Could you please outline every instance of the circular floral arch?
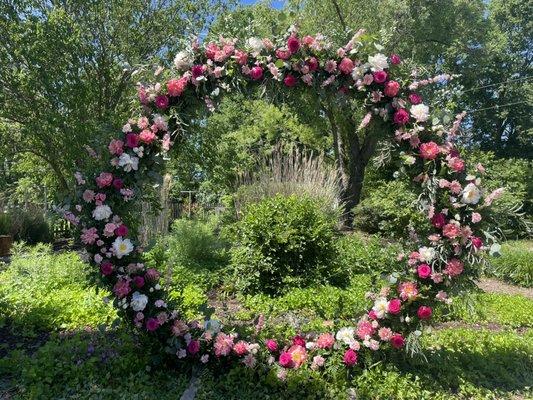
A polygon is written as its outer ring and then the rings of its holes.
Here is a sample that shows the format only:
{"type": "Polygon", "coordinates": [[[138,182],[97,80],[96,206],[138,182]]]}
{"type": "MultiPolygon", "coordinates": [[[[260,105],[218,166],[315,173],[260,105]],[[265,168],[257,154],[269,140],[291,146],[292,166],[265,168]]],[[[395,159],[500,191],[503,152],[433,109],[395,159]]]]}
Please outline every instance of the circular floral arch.
{"type": "Polygon", "coordinates": [[[482,238],[481,224],[486,209],[501,192],[484,193],[479,184],[484,167],[477,165],[475,175],[467,175],[465,163],[452,142],[464,114],[460,114],[449,127],[434,119],[417,90],[423,86],[449,79],[444,75],[429,79],[414,81],[402,77],[402,61],[398,55],[382,55],[378,47],[367,42],[361,30],[343,47],[336,50],[320,35],[300,38],[294,30],[277,45],[267,39],[250,39],[244,47],[238,48],[235,40],[221,39],[203,46],[195,43],[190,50],[176,55],[173,69],[155,72],[161,83],[139,86],[138,93],[143,112],[125,124],[120,135],[109,143],[110,165],[92,178],[76,173],[80,197],[74,210],[65,212],[65,217],[79,226],[81,240],[95,269],[114,295],[114,304],[121,313],[138,328],[162,343],[161,348],[172,357],[205,363],[224,359],[239,362],[253,368],[259,359],[278,369],[280,376],[305,364],[317,369],[328,362],[343,362],[346,367],[354,367],[361,358],[361,353],[371,353],[382,349],[397,350],[414,345],[425,324],[431,320],[434,306],[439,302],[450,302],[448,294],[476,279],[480,253],[487,245],[482,238]],[[427,215],[428,225],[420,229],[425,235],[416,239],[411,254],[399,256],[406,267],[389,276],[380,292],[372,295],[374,306],[356,322],[337,331],[299,336],[279,342],[273,339],[261,343],[223,330],[217,321],[185,321],[169,307],[158,271],[142,264],[142,250],[134,240],[135,199],[140,197],[142,183],[147,181],[173,143],[182,133],[180,112],[186,104],[198,105],[200,98],[212,110],[221,94],[245,85],[277,83],[279,88],[289,91],[298,86],[305,87],[319,95],[326,93],[360,99],[367,111],[358,129],[363,129],[376,120],[384,121],[397,145],[406,177],[423,190],[418,207],[427,215]]]}

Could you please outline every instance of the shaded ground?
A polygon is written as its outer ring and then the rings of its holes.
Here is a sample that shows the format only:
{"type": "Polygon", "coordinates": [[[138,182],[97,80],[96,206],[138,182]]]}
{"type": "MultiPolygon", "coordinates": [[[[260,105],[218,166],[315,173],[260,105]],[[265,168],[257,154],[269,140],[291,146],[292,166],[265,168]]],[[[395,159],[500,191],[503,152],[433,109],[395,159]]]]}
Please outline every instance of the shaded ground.
{"type": "Polygon", "coordinates": [[[478,284],[478,287],[484,291],[490,293],[508,294],[515,295],[521,295],[528,298],[533,299],[533,288],[528,288],[512,285],[497,279],[491,278],[482,278],[478,284]]]}

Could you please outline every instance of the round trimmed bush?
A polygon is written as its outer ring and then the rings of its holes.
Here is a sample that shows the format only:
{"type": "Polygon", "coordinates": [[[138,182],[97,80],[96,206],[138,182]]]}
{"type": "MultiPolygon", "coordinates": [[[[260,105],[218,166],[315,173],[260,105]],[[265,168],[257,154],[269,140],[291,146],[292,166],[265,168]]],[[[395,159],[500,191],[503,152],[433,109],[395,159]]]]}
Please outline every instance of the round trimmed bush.
{"type": "Polygon", "coordinates": [[[337,220],[323,211],[321,205],[316,201],[307,197],[277,195],[249,206],[242,219],[237,224],[235,231],[236,244],[231,251],[231,257],[236,287],[246,293],[259,291],[275,295],[282,294],[286,287],[304,286],[314,283],[325,283],[339,277],[333,266],[336,254],[335,240],[337,220]]]}

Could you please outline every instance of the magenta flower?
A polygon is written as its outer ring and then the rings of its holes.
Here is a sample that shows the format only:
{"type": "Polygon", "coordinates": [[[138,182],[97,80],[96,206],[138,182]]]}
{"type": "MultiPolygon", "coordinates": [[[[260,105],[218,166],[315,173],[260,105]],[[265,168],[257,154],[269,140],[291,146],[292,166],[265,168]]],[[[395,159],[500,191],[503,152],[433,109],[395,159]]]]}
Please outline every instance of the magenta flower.
{"type": "Polygon", "coordinates": [[[149,318],[146,322],[146,329],[151,332],[152,332],[158,329],[160,325],[158,319],[154,318],[149,318]]]}
{"type": "Polygon", "coordinates": [[[343,359],[344,364],[348,367],[351,367],[357,364],[357,360],[358,360],[357,354],[354,350],[350,349],[348,349],[345,353],[343,359]]]}
{"type": "Polygon", "coordinates": [[[169,98],[165,95],[160,95],[156,97],[155,102],[156,107],[163,110],[169,107],[169,98]]]}

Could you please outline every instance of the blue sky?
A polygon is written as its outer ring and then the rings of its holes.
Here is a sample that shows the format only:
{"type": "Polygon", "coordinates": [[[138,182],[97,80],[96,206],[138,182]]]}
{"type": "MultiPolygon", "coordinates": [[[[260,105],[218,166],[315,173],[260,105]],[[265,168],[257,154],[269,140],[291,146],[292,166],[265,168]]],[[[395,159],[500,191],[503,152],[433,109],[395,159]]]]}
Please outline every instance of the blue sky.
{"type": "MultiPolygon", "coordinates": [[[[285,1],[283,0],[273,0],[272,2],[272,6],[275,8],[279,9],[282,8],[285,1]]],[[[246,5],[251,5],[256,3],[260,0],[241,0],[241,4],[246,5]]]]}

